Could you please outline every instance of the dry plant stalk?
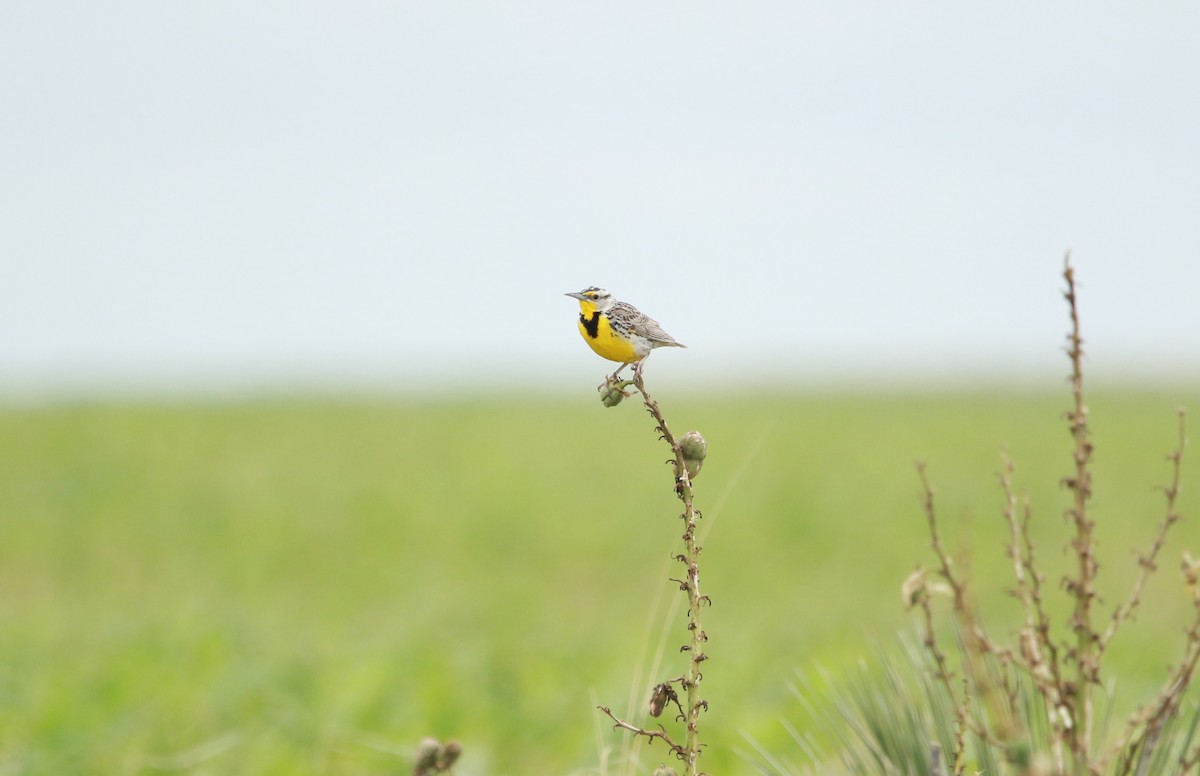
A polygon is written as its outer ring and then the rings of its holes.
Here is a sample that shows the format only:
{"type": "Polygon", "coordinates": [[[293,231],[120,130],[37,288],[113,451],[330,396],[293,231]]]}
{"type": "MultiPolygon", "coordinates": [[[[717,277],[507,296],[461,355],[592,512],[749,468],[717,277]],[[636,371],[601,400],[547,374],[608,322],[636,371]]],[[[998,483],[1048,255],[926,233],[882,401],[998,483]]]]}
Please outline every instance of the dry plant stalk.
{"type": "Polygon", "coordinates": [[[1074,444],[1075,474],[1061,481],[1073,494],[1073,505],[1065,512],[1076,532],[1070,544],[1077,560],[1077,576],[1063,580],[1064,588],[1074,600],[1074,612],[1068,624],[1076,637],[1075,648],[1066,653],[1067,660],[1076,663],[1075,681],[1065,685],[1065,707],[1073,723],[1066,729],[1075,761],[1086,760],[1091,750],[1094,722],[1093,687],[1100,684],[1101,650],[1093,622],[1092,606],[1096,598],[1095,581],[1098,565],[1095,555],[1094,524],[1086,511],[1092,494],[1092,477],[1090,465],[1094,448],[1089,438],[1088,410],[1084,401],[1082,360],[1083,354],[1074,272],[1067,256],[1063,275],[1068,287],[1064,294],[1069,306],[1072,327],[1068,339],[1068,352],[1072,366],[1071,378],[1073,406],[1067,415],[1074,444]]]}
{"type": "MultiPolygon", "coordinates": [[[[1175,449],[1167,457],[1172,465],[1171,483],[1162,489],[1166,498],[1166,516],[1157,528],[1148,550],[1138,555],[1139,570],[1128,597],[1113,611],[1102,631],[1098,629],[1096,579],[1099,567],[1096,557],[1095,523],[1087,512],[1092,493],[1092,445],[1083,387],[1083,349],[1074,272],[1067,254],[1063,274],[1071,322],[1067,351],[1071,364],[1072,408],[1065,414],[1073,442],[1074,472],[1061,482],[1071,492],[1071,503],[1064,515],[1073,532],[1067,546],[1075,563],[1074,572],[1061,582],[1073,605],[1064,636],[1056,633],[1044,602],[1045,578],[1039,570],[1030,528],[1032,514],[1027,498],[1018,496],[1013,484],[1013,463],[1005,454],[999,480],[1005,500],[1003,514],[1009,529],[1008,554],[1012,562],[1015,585],[1011,591],[1024,613],[1012,647],[990,638],[971,593],[969,577],[957,571],[940,538],[934,495],[923,463],[917,464],[935,564],[931,570],[919,569],[905,582],[904,595],[909,606],[921,608],[925,647],[931,658],[935,677],[955,704],[960,730],[965,727],[987,744],[1000,747],[1008,762],[1023,772],[1097,776],[1110,768],[1120,776],[1142,773],[1165,725],[1178,714],[1182,698],[1200,663],[1200,563],[1185,555],[1183,569],[1194,604],[1193,619],[1186,636],[1183,654],[1152,703],[1140,708],[1129,717],[1118,739],[1106,748],[1094,741],[1097,725],[1093,694],[1100,681],[1103,658],[1114,635],[1135,613],[1171,527],[1182,519],[1176,509],[1186,437],[1183,411],[1179,413],[1179,434],[1175,449]],[[1017,687],[1019,679],[1028,682],[1040,697],[1045,711],[1049,741],[1048,762],[1034,770],[1017,687]],[[937,640],[932,600],[932,593],[947,594],[960,637],[959,653],[964,691],[957,693],[948,655],[937,640]]],[[[963,771],[964,755],[961,731],[952,762],[955,774],[963,771]]],[[[1199,746],[1178,762],[1184,768],[1200,763],[1199,746]]]]}
{"type": "Polygon", "coordinates": [[[701,752],[699,721],[701,712],[707,710],[709,703],[700,696],[701,664],[708,659],[704,649],[708,637],[700,622],[703,604],[712,604],[709,596],[702,594],[700,587],[699,558],[701,550],[696,537],[697,522],[701,517],[700,511],[694,507],[692,481],[699,471],[707,452],[707,443],[695,430],[677,438],[670,431],[658,404],[647,391],[641,369],[635,368],[633,381],[618,381],[610,377],[601,388],[603,404],[614,407],[627,395],[625,389],[632,384],[641,395],[646,409],[656,422],[655,429],[672,450],[672,457],[668,462],[674,469],[674,490],[684,507],[681,517],[685,525],[683,536],[684,552],[674,557],[686,568],[682,579],[671,579],[688,598],[689,642],[679,649],[690,657],[684,675],[661,682],[653,688],[649,704],[650,715],[657,718],[670,702],[678,709],[677,721],[685,723],[684,743],[675,742],[661,725],[657,730],[646,729],[618,718],[608,707],[600,706],[599,710],[614,720],[614,728],[626,730],[651,740],[661,739],[684,765],[686,776],[705,776],[697,772],[697,762],[701,752]],[[681,701],[673,686],[678,684],[686,699],[681,701]]]}

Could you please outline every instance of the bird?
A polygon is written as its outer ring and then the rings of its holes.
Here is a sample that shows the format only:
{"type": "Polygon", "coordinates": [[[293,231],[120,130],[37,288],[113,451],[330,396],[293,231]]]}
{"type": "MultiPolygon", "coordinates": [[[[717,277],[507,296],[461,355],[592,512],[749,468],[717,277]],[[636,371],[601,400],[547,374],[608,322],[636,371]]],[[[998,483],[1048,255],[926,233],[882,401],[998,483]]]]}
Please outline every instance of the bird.
{"type": "Polygon", "coordinates": [[[579,292],[569,292],[564,295],[577,299],[581,310],[578,322],[579,331],[591,349],[603,358],[622,364],[610,378],[613,382],[624,368],[632,364],[636,373],[640,374],[644,361],[655,347],[687,347],[668,334],[659,323],[630,304],[616,300],[609,291],[592,285],[579,292]]]}

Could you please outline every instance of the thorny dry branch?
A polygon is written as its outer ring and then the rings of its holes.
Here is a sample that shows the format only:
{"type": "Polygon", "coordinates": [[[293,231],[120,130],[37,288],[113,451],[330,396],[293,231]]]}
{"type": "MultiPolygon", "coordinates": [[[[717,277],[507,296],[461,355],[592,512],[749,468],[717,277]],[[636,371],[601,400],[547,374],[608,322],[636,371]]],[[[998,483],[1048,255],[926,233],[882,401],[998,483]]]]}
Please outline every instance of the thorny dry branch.
{"type": "MultiPolygon", "coordinates": [[[[1186,436],[1183,411],[1179,415],[1179,434],[1175,450],[1167,456],[1172,465],[1171,483],[1163,488],[1167,511],[1147,550],[1138,555],[1138,572],[1127,598],[1116,607],[1101,633],[1095,624],[1096,582],[1099,565],[1095,555],[1095,524],[1088,512],[1092,491],[1092,444],[1083,387],[1083,349],[1075,277],[1068,253],[1063,272],[1071,322],[1067,351],[1071,364],[1072,408],[1065,414],[1073,442],[1073,473],[1061,481],[1071,494],[1071,503],[1064,515],[1073,532],[1068,547],[1075,562],[1075,573],[1063,578],[1062,585],[1074,606],[1065,627],[1072,638],[1057,639],[1044,599],[1044,576],[1040,573],[1030,529],[1032,512],[1027,498],[1013,487],[1013,462],[1004,454],[999,479],[1004,498],[1003,514],[1009,528],[1008,549],[1015,585],[1011,591],[1020,604],[1023,618],[1014,648],[1001,645],[989,638],[970,593],[970,578],[957,572],[939,534],[933,491],[923,462],[916,466],[923,490],[922,501],[936,563],[931,572],[944,583],[961,640],[959,649],[964,691],[956,693],[949,658],[938,642],[930,593],[938,590],[921,569],[905,584],[908,589],[916,577],[920,590],[907,596],[922,609],[923,641],[939,683],[954,702],[960,730],[953,761],[957,773],[964,760],[961,730],[965,727],[988,744],[1000,745],[1008,758],[1015,749],[1006,745],[1025,736],[1016,682],[1018,673],[1031,683],[1043,703],[1049,737],[1050,766],[1055,774],[1096,775],[1115,764],[1118,775],[1142,773],[1165,725],[1179,713],[1181,700],[1200,663],[1200,564],[1185,556],[1184,573],[1193,594],[1194,618],[1187,632],[1183,654],[1152,703],[1132,713],[1117,741],[1104,750],[1093,741],[1097,724],[1092,692],[1100,683],[1101,668],[1106,649],[1123,624],[1131,620],[1141,601],[1148,578],[1155,572],[1169,529],[1181,519],[1177,506],[1186,436]],[[973,693],[979,703],[969,703],[973,693]]],[[[1200,745],[1180,761],[1181,766],[1200,764],[1200,745]]]]}

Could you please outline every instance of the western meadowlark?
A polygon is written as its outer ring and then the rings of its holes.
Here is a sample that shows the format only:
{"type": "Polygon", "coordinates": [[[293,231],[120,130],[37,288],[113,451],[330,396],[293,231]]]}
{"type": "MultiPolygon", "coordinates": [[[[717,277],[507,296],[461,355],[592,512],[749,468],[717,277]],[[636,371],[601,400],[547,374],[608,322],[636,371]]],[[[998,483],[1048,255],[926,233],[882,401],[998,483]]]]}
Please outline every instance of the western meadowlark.
{"type": "Polygon", "coordinates": [[[579,301],[581,311],[578,323],[579,331],[592,350],[602,357],[622,364],[612,376],[614,380],[627,365],[634,364],[635,372],[640,374],[643,362],[653,349],[660,347],[687,347],[674,339],[654,320],[630,304],[616,300],[609,291],[593,286],[580,291],[565,294],[579,301]]]}

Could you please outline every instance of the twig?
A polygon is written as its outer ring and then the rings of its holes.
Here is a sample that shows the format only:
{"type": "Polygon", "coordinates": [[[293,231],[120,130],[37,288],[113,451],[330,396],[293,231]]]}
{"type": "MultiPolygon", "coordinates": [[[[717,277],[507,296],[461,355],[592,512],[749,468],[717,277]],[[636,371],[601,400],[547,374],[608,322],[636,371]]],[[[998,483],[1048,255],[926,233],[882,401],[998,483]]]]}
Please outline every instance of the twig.
{"type": "Polygon", "coordinates": [[[1176,503],[1180,488],[1183,452],[1187,442],[1185,422],[1186,412],[1181,409],[1178,413],[1178,443],[1176,449],[1166,456],[1172,464],[1171,484],[1162,487],[1166,500],[1166,514],[1158,529],[1148,552],[1140,555],[1138,560],[1139,572],[1129,596],[1124,603],[1116,608],[1105,631],[1099,638],[1098,650],[1102,654],[1122,623],[1130,619],[1140,603],[1143,590],[1151,574],[1157,570],[1157,559],[1170,528],[1182,519],[1176,508],[1176,503]]]}
{"type": "Polygon", "coordinates": [[[1071,716],[1069,731],[1076,767],[1088,761],[1093,729],[1092,686],[1099,684],[1098,636],[1092,625],[1092,604],[1096,597],[1095,582],[1098,566],[1094,553],[1094,523],[1088,515],[1088,506],[1092,493],[1092,479],[1090,464],[1094,448],[1089,438],[1088,413],[1083,390],[1083,350],[1074,272],[1067,253],[1063,276],[1067,285],[1064,295],[1069,305],[1071,324],[1067,350],[1072,368],[1071,379],[1073,406],[1067,415],[1074,444],[1073,458],[1075,467],[1074,475],[1063,479],[1063,484],[1073,493],[1073,504],[1064,514],[1074,526],[1075,534],[1069,545],[1077,559],[1077,576],[1063,579],[1064,586],[1075,603],[1069,626],[1076,636],[1075,647],[1067,653],[1077,666],[1075,683],[1064,688],[1069,691],[1064,699],[1071,716]]]}
{"type": "Polygon", "coordinates": [[[1196,606],[1193,622],[1187,633],[1187,644],[1184,655],[1169,673],[1169,678],[1150,707],[1138,709],[1127,722],[1126,731],[1117,744],[1101,760],[1105,764],[1123,748],[1125,753],[1118,762],[1117,774],[1127,774],[1138,759],[1145,759],[1169,720],[1178,713],[1183,694],[1190,684],[1200,660],[1200,605],[1196,606]]]}
{"type": "MultiPolygon", "coordinates": [[[[944,550],[941,543],[934,497],[934,491],[928,479],[925,461],[918,461],[916,465],[922,488],[922,504],[929,528],[931,546],[941,565],[937,573],[945,579],[950,587],[956,605],[965,598],[957,579],[951,569],[951,560],[944,550]]],[[[919,601],[924,616],[925,632],[924,644],[935,661],[937,679],[943,686],[949,698],[955,698],[952,673],[946,655],[937,642],[931,598],[927,587],[920,592],[919,601]]],[[[956,702],[956,715],[959,707],[956,702]]]]}
{"type": "MultiPolygon", "coordinates": [[[[993,743],[999,743],[1001,738],[970,710],[970,688],[973,683],[982,702],[992,697],[996,677],[990,676],[983,661],[987,655],[995,657],[1002,668],[1010,661],[1009,650],[994,645],[985,631],[970,600],[966,583],[953,571],[953,562],[941,541],[934,498],[934,491],[927,477],[925,463],[919,460],[917,468],[922,487],[922,503],[930,530],[931,546],[940,564],[935,571],[949,586],[955,614],[959,622],[965,643],[967,677],[963,678],[963,700],[959,703],[954,687],[953,676],[945,654],[937,643],[934,625],[931,599],[927,583],[919,599],[924,617],[926,633],[924,643],[934,660],[936,668],[936,677],[955,704],[955,712],[960,734],[954,756],[959,763],[965,755],[962,746],[962,731],[968,729],[976,735],[993,743]]],[[[1010,699],[1016,694],[1006,674],[1002,673],[999,679],[1006,698],[1010,699]]]]}
{"type": "MultiPolygon", "coordinates": [[[[1118,773],[1129,773],[1137,754],[1153,747],[1166,723],[1178,712],[1183,693],[1190,683],[1200,658],[1200,600],[1193,591],[1194,619],[1188,631],[1184,655],[1170,673],[1168,679],[1151,707],[1139,709],[1128,721],[1125,734],[1103,758],[1106,763],[1122,749],[1126,752],[1119,761],[1118,773]]],[[[1165,496],[1166,516],[1160,525],[1149,553],[1140,559],[1141,570],[1128,600],[1115,611],[1108,627],[1102,637],[1102,646],[1107,643],[1121,623],[1129,619],[1140,600],[1141,593],[1149,575],[1157,569],[1155,562],[1170,527],[1182,519],[1177,510],[1177,499],[1180,491],[1183,454],[1187,444],[1186,429],[1186,413],[1181,409],[1179,413],[1179,434],[1176,448],[1165,457],[1171,462],[1171,483],[1161,488],[1165,496]]],[[[1192,588],[1192,580],[1187,578],[1195,573],[1185,555],[1185,578],[1192,588]]]]}
{"type": "Polygon", "coordinates": [[[609,707],[597,706],[599,710],[614,721],[614,729],[623,729],[652,740],[656,738],[663,740],[668,747],[682,760],[687,760],[687,750],[681,745],[674,742],[661,726],[659,730],[647,730],[631,724],[620,719],[613,714],[609,707]]]}
{"type": "MultiPolygon", "coordinates": [[[[1014,464],[1007,453],[1001,453],[1003,468],[998,478],[1005,498],[1003,514],[1010,529],[1010,542],[1008,550],[1013,562],[1016,587],[1013,592],[1021,603],[1026,620],[1019,631],[1019,648],[1014,653],[1014,658],[1030,677],[1046,705],[1053,757],[1060,772],[1062,768],[1064,731],[1062,716],[1064,686],[1058,662],[1058,650],[1051,635],[1050,620],[1042,600],[1042,575],[1037,570],[1030,528],[1032,510],[1026,496],[1019,500],[1013,485],[1014,464]]],[[[1009,700],[1016,718],[1017,699],[1014,688],[1009,700]]]]}

